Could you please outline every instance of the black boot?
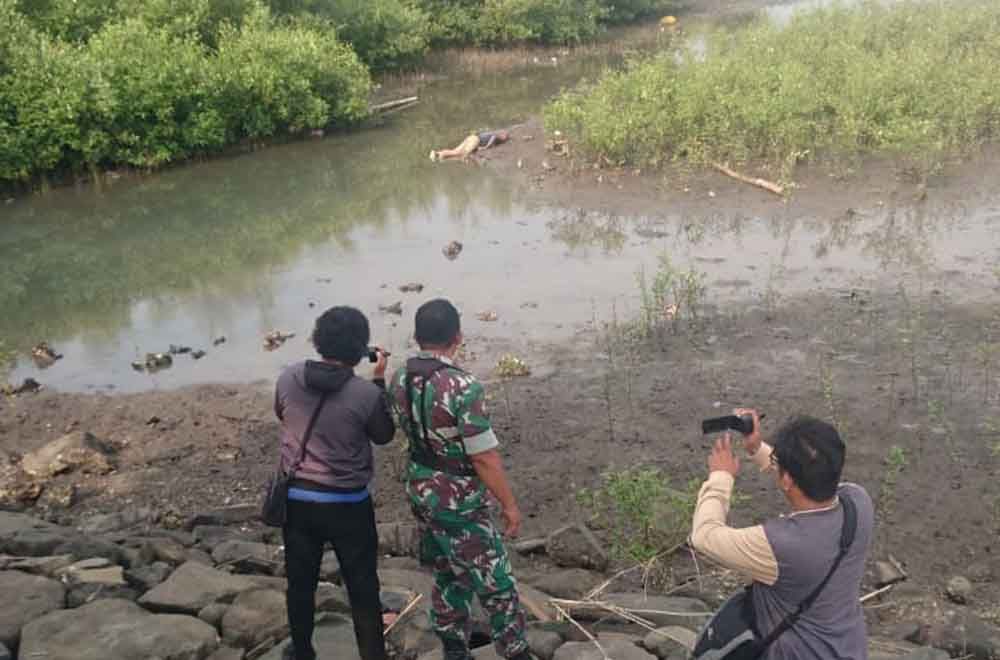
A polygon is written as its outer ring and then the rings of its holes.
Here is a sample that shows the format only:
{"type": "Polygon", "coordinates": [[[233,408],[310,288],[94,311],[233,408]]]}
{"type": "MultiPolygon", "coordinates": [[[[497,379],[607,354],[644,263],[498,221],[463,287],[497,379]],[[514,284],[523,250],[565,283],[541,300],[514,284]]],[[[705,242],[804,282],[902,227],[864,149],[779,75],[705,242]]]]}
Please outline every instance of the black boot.
{"type": "Polygon", "coordinates": [[[444,649],[444,660],[473,660],[468,646],[466,642],[462,640],[449,638],[441,638],[444,649]]]}

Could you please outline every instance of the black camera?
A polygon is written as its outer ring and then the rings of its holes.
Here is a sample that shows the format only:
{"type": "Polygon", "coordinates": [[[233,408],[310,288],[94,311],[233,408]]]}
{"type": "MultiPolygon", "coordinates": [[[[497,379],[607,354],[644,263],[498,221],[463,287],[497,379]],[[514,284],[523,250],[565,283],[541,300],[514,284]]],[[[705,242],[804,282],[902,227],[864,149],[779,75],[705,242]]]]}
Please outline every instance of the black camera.
{"type": "Polygon", "coordinates": [[[390,357],[391,353],[383,349],[375,347],[368,347],[368,359],[370,363],[374,363],[378,362],[378,356],[379,352],[383,353],[386,357],[390,357]]]}
{"type": "MultiPolygon", "coordinates": [[[[702,428],[703,434],[710,434],[730,430],[734,430],[744,435],[751,435],[754,431],[754,421],[751,415],[747,414],[742,416],[730,415],[702,420],[702,428]]],[[[764,419],[764,415],[759,415],[760,419],[764,419]]]]}

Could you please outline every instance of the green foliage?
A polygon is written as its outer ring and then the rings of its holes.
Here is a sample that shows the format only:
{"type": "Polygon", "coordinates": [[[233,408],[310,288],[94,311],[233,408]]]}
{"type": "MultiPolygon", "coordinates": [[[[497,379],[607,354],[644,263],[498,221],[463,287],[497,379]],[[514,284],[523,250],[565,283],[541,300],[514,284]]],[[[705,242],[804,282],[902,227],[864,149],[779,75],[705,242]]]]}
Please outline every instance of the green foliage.
{"type": "Polygon", "coordinates": [[[265,7],[254,0],[183,0],[179,6],[165,0],[152,0],[132,8],[139,15],[107,22],[82,43],[46,35],[15,9],[14,0],[0,0],[0,21],[13,30],[0,30],[0,180],[27,180],[50,172],[125,165],[148,169],[222,148],[245,137],[256,138],[354,122],[366,115],[370,76],[350,47],[340,42],[329,26],[276,25],[265,7]]]}
{"type": "Polygon", "coordinates": [[[54,38],[67,41],[85,41],[109,22],[123,17],[126,8],[131,0],[14,0],[19,9],[32,23],[35,27],[54,38]]]}
{"type": "Polygon", "coordinates": [[[593,37],[600,31],[600,22],[607,14],[599,0],[486,0],[479,22],[477,42],[489,44],[502,44],[518,42],[553,43],[561,44],[576,43],[593,37]]]}
{"type": "Polygon", "coordinates": [[[959,6],[933,2],[882,3],[868,2],[854,8],[837,7],[798,13],[786,28],[762,20],[731,34],[721,30],[707,36],[707,53],[689,46],[636,63],[625,72],[610,73],[598,82],[566,93],[547,107],[545,117],[548,130],[562,130],[585,150],[617,162],[656,165],[676,159],[704,165],[713,161],[759,161],[786,177],[798,162],[820,158],[852,160],[876,151],[905,158],[909,167],[925,173],[939,166],[946,157],[994,138],[1000,125],[1000,99],[993,81],[1000,64],[1000,3],[978,0],[959,6]]]}
{"type": "Polygon", "coordinates": [[[647,467],[604,474],[602,485],[595,490],[584,490],[577,494],[577,502],[591,509],[596,521],[609,527],[613,540],[613,553],[619,558],[642,562],[647,561],[659,553],[684,541],[689,533],[699,487],[698,480],[692,480],[680,490],[670,487],[668,477],[659,470],[647,467]]]}
{"type": "Polygon", "coordinates": [[[143,0],[130,5],[130,15],[140,19],[152,27],[165,29],[171,35],[182,38],[193,37],[209,48],[215,48],[218,44],[218,38],[224,26],[231,26],[238,29],[248,20],[259,12],[261,3],[257,0],[143,0]]]}
{"type": "Polygon", "coordinates": [[[648,16],[664,15],[679,8],[680,3],[674,0],[615,0],[603,3],[607,6],[607,21],[613,23],[621,23],[630,22],[648,16]]]}
{"type": "Polygon", "coordinates": [[[331,123],[351,123],[366,115],[370,78],[367,71],[350,48],[338,41],[331,29],[324,32],[299,25],[270,26],[263,18],[248,22],[242,29],[225,28],[220,37],[216,77],[212,84],[218,89],[219,103],[228,122],[232,137],[243,136],[257,138],[321,127],[331,123]]]}
{"type": "Polygon", "coordinates": [[[678,270],[672,263],[668,255],[663,254],[659,257],[657,270],[651,282],[647,282],[645,271],[641,268],[636,275],[640,297],[640,314],[636,324],[636,329],[640,339],[648,339],[662,332],[665,328],[669,327],[676,332],[683,321],[692,322],[698,320],[699,308],[704,301],[707,288],[704,283],[705,275],[693,269],[685,271],[678,270]]]}

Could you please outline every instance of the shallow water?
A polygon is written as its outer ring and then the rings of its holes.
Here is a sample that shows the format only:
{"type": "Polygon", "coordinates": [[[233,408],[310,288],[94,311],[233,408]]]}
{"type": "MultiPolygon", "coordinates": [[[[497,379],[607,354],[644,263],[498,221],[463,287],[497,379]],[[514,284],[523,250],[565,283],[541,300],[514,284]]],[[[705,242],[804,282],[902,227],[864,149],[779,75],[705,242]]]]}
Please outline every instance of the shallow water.
{"type": "Polygon", "coordinates": [[[758,298],[778,290],[785,294],[927,273],[936,281],[950,272],[977,274],[987,288],[1000,241],[1000,201],[986,193],[966,202],[878,208],[845,218],[846,203],[818,216],[781,207],[755,217],[731,210],[693,214],[662,209],[648,217],[619,218],[540,206],[491,169],[453,163],[429,164],[427,151],[456,143],[471,130],[515,124],[536,113],[555,92],[614,63],[614,56],[604,55],[475,78],[456,77],[424,86],[418,107],[395,115],[382,127],[186,166],[141,179],[123,178],[109,185],[60,189],[0,205],[0,337],[22,355],[10,380],[31,376],[56,389],[133,391],[206,382],[242,382],[271,378],[281,366],[310,353],[307,337],[312,321],[325,306],[351,303],[372,319],[374,341],[404,353],[416,305],[431,296],[448,296],[462,307],[469,335],[518,342],[562,340],[613,306],[623,316],[633,311],[637,268],[654,268],[657,257],[667,251],[677,266],[700,269],[716,301],[758,298]],[[154,374],[134,372],[129,363],[173,344],[208,351],[201,361],[178,355],[172,367],[154,374]],[[42,372],[25,355],[32,345],[45,339],[66,357],[42,372]],[[274,353],[262,350],[262,338],[273,329],[298,333],[274,353]],[[455,261],[444,258],[441,247],[454,239],[465,245],[455,261]],[[425,284],[423,294],[400,293],[396,287],[409,281],[425,284]],[[403,316],[384,314],[378,306],[403,301],[403,316]],[[498,323],[477,322],[475,313],[495,309],[498,323]]]}

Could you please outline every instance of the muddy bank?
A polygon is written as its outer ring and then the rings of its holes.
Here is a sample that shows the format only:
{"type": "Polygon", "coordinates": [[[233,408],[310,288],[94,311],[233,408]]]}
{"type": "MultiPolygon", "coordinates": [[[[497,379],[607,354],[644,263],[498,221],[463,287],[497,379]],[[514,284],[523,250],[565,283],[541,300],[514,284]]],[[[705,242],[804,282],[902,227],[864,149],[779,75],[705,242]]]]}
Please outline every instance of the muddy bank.
{"type": "MultiPolygon", "coordinates": [[[[500,354],[515,349],[535,371],[531,377],[489,382],[492,410],[525,516],[527,535],[545,534],[566,520],[588,521],[611,546],[621,541],[576,498],[582,489],[598,487],[605,472],[643,466],[660,468],[677,488],[703,476],[707,443],[698,432],[698,419],[747,403],[768,412],[770,428],[792,413],[811,413],[836,421],[849,444],[846,478],[863,484],[876,500],[880,517],[872,560],[895,555],[925,592],[940,592],[954,574],[974,574],[973,607],[990,617],[1000,592],[992,577],[1000,568],[996,544],[1000,521],[997,448],[1000,444],[999,318],[994,305],[956,305],[932,290],[919,292],[890,283],[769,300],[765,296],[743,306],[717,305],[708,297],[696,324],[668,327],[650,342],[627,341],[620,332],[581,330],[570,343],[528,345],[470,337],[469,347],[472,369],[486,375],[500,354]]],[[[89,431],[118,447],[117,470],[105,476],[74,474],[59,476],[44,484],[45,490],[75,486],[75,501],[69,508],[42,496],[27,508],[69,522],[88,514],[141,506],[182,518],[207,507],[254,502],[273,462],[278,426],[272,415],[269,383],[242,386],[209,386],[118,396],[69,394],[47,391],[0,402],[0,450],[7,455],[9,480],[20,456],[74,429],[89,431]]],[[[378,518],[384,522],[409,519],[398,476],[404,451],[398,442],[380,452],[377,485],[378,518]]],[[[733,510],[736,522],[749,523],[782,508],[770,479],[745,468],[737,487],[746,499],[733,510]]],[[[625,324],[609,310],[598,310],[597,326],[625,324]]],[[[890,607],[877,612],[891,618],[890,607]]]]}

